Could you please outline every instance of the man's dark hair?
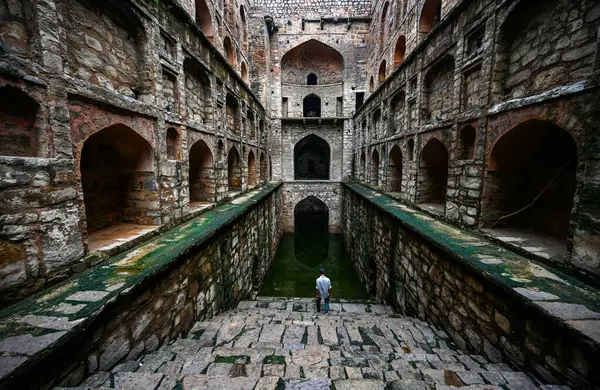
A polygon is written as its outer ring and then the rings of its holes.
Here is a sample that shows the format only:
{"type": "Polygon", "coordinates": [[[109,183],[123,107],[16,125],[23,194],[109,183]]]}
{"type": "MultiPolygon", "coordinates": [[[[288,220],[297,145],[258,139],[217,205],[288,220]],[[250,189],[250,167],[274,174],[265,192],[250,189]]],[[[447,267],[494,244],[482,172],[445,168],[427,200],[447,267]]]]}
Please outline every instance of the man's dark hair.
{"type": "Polygon", "coordinates": [[[324,275],[326,273],[324,269],[320,269],[320,274],[324,275]]]}

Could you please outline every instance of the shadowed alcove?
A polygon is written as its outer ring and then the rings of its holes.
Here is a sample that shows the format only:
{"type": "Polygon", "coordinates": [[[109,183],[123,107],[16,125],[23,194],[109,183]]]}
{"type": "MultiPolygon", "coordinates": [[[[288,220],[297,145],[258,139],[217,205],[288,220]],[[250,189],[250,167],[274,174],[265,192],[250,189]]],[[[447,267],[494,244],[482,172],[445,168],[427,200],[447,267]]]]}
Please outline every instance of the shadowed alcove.
{"type": "Polygon", "coordinates": [[[294,180],[329,180],[330,176],[330,146],[325,140],[313,134],[310,134],[297,142],[294,148],[294,180]]]}

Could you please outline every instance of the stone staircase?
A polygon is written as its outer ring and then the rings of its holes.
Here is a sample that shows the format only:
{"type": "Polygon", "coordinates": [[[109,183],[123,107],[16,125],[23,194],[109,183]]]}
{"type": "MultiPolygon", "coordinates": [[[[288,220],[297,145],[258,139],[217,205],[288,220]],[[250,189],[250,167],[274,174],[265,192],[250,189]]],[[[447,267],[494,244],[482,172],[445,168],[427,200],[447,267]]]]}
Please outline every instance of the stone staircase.
{"type": "Polygon", "coordinates": [[[315,313],[314,300],[306,298],[259,298],[254,301],[243,301],[234,309],[203,322],[197,322],[186,338],[182,338],[133,360],[122,363],[109,372],[99,372],[87,378],[77,389],[104,389],[113,388],[125,390],[142,389],[172,390],[229,389],[267,390],[272,389],[305,389],[368,390],[373,389],[402,390],[451,389],[455,388],[489,390],[526,390],[530,389],[567,390],[567,386],[541,386],[524,373],[514,371],[505,363],[493,363],[481,356],[464,354],[454,346],[446,334],[417,319],[394,314],[389,306],[344,302],[331,304],[331,311],[328,315],[315,313]]]}

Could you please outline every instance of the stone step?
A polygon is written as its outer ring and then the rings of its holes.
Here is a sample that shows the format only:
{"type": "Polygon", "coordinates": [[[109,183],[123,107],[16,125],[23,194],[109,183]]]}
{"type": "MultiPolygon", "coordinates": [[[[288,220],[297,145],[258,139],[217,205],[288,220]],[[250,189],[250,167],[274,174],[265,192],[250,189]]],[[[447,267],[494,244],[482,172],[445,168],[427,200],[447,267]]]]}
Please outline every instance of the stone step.
{"type": "Polygon", "coordinates": [[[486,378],[469,376],[464,372],[445,372],[425,375],[421,378],[411,377],[401,378],[395,373],[386,373],[381,377],[368,377],[368,373],[363,372],[361,377],[359,371],[350,371],[344,377],[327,370],[312,369],[307,371],[299,370],[304,376],[264,375],[251,375],[246,371],[238,369],[236,376],[203,374],[152,373],[136,372],[97,373],[80,386],[68,388],[57,387],[53,390],[92,390],[116,389],[125,390],[152,389],[162,390],[223,389],[273,390],[280,389],[330,389],[332,384],[336,390],[367,390],[371,389],[428,390],[474,389],[483,390],[532,390],[536,389],[549,390],[570,390],[567,386],[536,385],[525,375],[500,375],[486,378]],[[318,375],[326,371],[329,375],[318,375]]]}
{"type": "MultiPolygon", "coordinates": [[[[390,307],[368,303],[342,302],[330,315],[315,313],[310,299],[269,299],[262,297],[256,301],[242,301],[237,308],[204,321],[196,322],[186,338],[178,339],[134,360],[121,363],[108,372],[97,373],[85,380],[81,389],[199,389],[364,389],[437,389],[525,390],[541,388],[525,373],[515,372],[505,363],[494,363],[481,356],[465,354],[452,344],[446,334],[419,320],[392,313],[390,307]]],[[[549,387],[544,390],[564,390],[564,387],[549,387]]]]}

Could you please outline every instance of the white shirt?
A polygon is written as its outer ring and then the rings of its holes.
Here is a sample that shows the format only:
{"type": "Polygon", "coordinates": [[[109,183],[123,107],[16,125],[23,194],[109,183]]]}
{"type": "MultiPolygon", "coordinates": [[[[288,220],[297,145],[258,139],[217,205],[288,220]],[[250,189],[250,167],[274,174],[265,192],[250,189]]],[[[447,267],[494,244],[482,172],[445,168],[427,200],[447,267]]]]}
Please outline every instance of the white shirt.
{"type": "Polygon", "coordinates": [[[331,285],[330,279],[323,275],[320,276],[320,277],[316,279],[316,288],[319,292],[320,297],[323,298],[328,298],[329,296],[329,290],[332,288],[331,285]]]}

